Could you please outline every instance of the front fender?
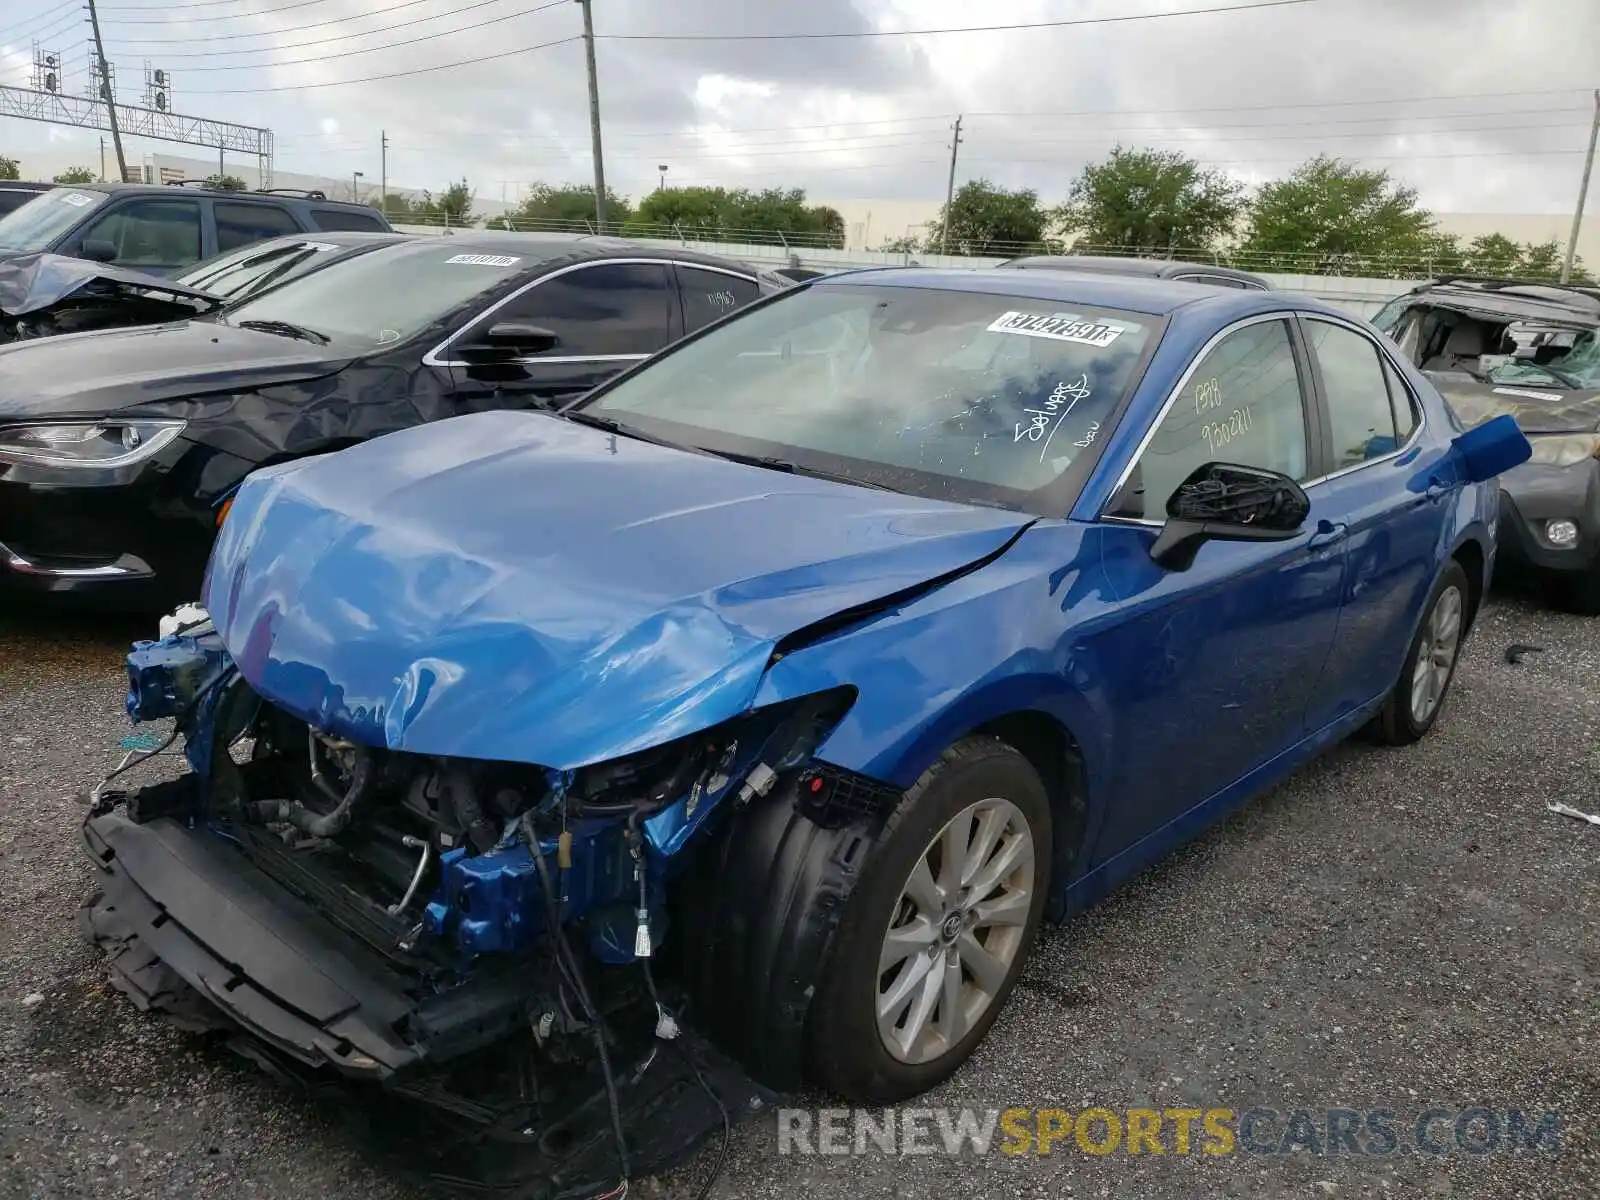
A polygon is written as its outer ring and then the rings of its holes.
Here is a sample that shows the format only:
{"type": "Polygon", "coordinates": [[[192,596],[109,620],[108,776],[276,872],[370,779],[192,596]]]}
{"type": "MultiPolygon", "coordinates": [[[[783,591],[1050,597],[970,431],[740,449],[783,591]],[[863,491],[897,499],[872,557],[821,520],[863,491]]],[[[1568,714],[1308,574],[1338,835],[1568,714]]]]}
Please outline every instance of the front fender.
{"type": "Polygon", "coordinates": [[[1044,712],[1060,722],[1082,749],[1091,790],[1107,773],[1113,730],[1103,672],[1073,634],[1110,617],[1116,602],[1101,571],[1098,528],[1063,522],[1043,523],[1027,531],[999,560],[908,605],[781,659],[764,678],[756,704],[782,701],[840,685],[856,687],[859,699],[817,752],[822,760],[902,788],[909,787],[953,742],[1005,715],[1028,711],[1044,712]]]}

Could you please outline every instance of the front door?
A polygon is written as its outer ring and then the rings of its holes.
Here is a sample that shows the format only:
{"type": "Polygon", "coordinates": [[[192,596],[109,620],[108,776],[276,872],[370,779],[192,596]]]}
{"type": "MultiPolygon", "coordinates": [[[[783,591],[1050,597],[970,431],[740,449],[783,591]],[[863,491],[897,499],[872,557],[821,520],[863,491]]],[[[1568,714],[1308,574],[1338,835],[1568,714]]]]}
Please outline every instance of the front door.
{"type": "Polygon", "coordinates": [[[501,322],[528,324],[549,330],[558,340],[550,350],[493,367],[471,366],[444,352],[453,373],[461,412],[490,408],[555,407],[575,398],[670,343],[681,329],[679,307],[669,265],[663,262],[599,260],[545,276],[468,328],[455,344],[470,343],[475,333],[501,322]]]}
{"type": "Polygon", "coordinates": [[[1243,322],[1211,345],[1192,368],[1140,450],[1102,519],[1105,575],[1120,609],[1102,632],[1075,633],[1074,653],[1088,653],[1109,685],[1104,703],[1116,733],[1109,794],[1118,798],[1102,829],[1094,858],[1103,863],[1267,763],[1305,736],[1304,712],[1328,658],[1338,620],[1344,557],[1339,515],[1317,498],[1301,535],[1283,542],[1207,542],[1186,570],[1167,569],[1149,557],[1169,497],[1183,478],[1208,461],[1268,468],[1302,481],[1317,473],[1321,457],[1311,413],[1309,377],[1293,321],[1273,316],[1243,322]]]}

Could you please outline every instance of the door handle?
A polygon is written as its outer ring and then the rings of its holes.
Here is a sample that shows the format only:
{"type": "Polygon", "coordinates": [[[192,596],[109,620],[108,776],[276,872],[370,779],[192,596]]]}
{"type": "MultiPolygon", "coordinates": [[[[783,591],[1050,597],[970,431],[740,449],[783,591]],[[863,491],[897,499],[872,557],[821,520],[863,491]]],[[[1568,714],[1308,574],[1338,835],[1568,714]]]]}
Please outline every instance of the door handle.
{"type": "Polygon", "coordinates": [[[1327,520],[1321,520],[1308,542],[1308,550],[1316,550],[1328,547],[1336,544],[1343,540],[1349,530],[1345,522],[1331,522],[1327,520]]]}
{"type": "Polygon", "coordinates": [[[1439,500],[1447,494],[1451,489],[1450,485],[1439,477],[1435,476],[1430,478],[1425,493],[1426,497],[1431,501],[1439,500]]]}

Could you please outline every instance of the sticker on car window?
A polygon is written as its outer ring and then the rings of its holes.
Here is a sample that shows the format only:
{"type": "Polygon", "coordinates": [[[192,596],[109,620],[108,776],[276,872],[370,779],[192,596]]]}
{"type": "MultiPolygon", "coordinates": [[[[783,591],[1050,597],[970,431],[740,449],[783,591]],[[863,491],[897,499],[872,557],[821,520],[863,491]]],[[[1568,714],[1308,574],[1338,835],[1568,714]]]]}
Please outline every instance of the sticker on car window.
{"type": "Polygon", "coordinates": [[[301,243],[301,248],[317,252],[331,252],[339,249],[336,245],[324,243],[308,241],[301,243]]]}
{"type": "Polygon", "coordinates": [[[520,261],[520,257],[496,255],[466,253],[455,255],[445,260],[446,264],[460,264],[499,267],[508,267],[513,266],[520,261]]]}
{"type": "Polygon", "coordinates": [[[93,202],[91,197],[78,193],[69,193],[64,193],[59,197],[61,201],[74,207],[82,207],[90,205],[93,202]]]}
{"type": "Polygon", "coordinates": [[[987,327],[989,332],[1010,333],[1101,347],[1108,346],[1126,331],[1123,327],[1080,320],[1073,314],[1060,313],[1044,314],[1008,310],[987,327]]]}

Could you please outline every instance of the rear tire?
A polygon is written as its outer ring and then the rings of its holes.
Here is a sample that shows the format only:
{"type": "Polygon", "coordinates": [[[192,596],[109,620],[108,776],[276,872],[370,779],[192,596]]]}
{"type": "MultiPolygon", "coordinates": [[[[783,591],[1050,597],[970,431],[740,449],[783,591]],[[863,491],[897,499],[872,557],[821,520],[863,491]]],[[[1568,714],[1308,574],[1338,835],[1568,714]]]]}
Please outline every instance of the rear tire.
{"type": "Polygon", "coordinates": [[[1410,745],[1424,736],[1436,722],[1455,674],[1470,619],[1470,589],[1465,571],[1457,561],[1451,560],[1436,580],[1400,672],[1400,678],[1371,726],[1378,741],[1391,746],[1410,745]]]}
{"type": "Polygon", "coordinates": [[[905,795],[884,827],[847,906],[809,1017],[809,1072],[816,1082],[857,1103],[888,1104],[919,1094],[945,1080],[967,1060],[1000,1012],[1025,963],[1045,907],[1051,877],[1052,815],[1048,792],[1029,761],[1009,745],[993,737],[976,737],[952,746],[905,795]]]}

